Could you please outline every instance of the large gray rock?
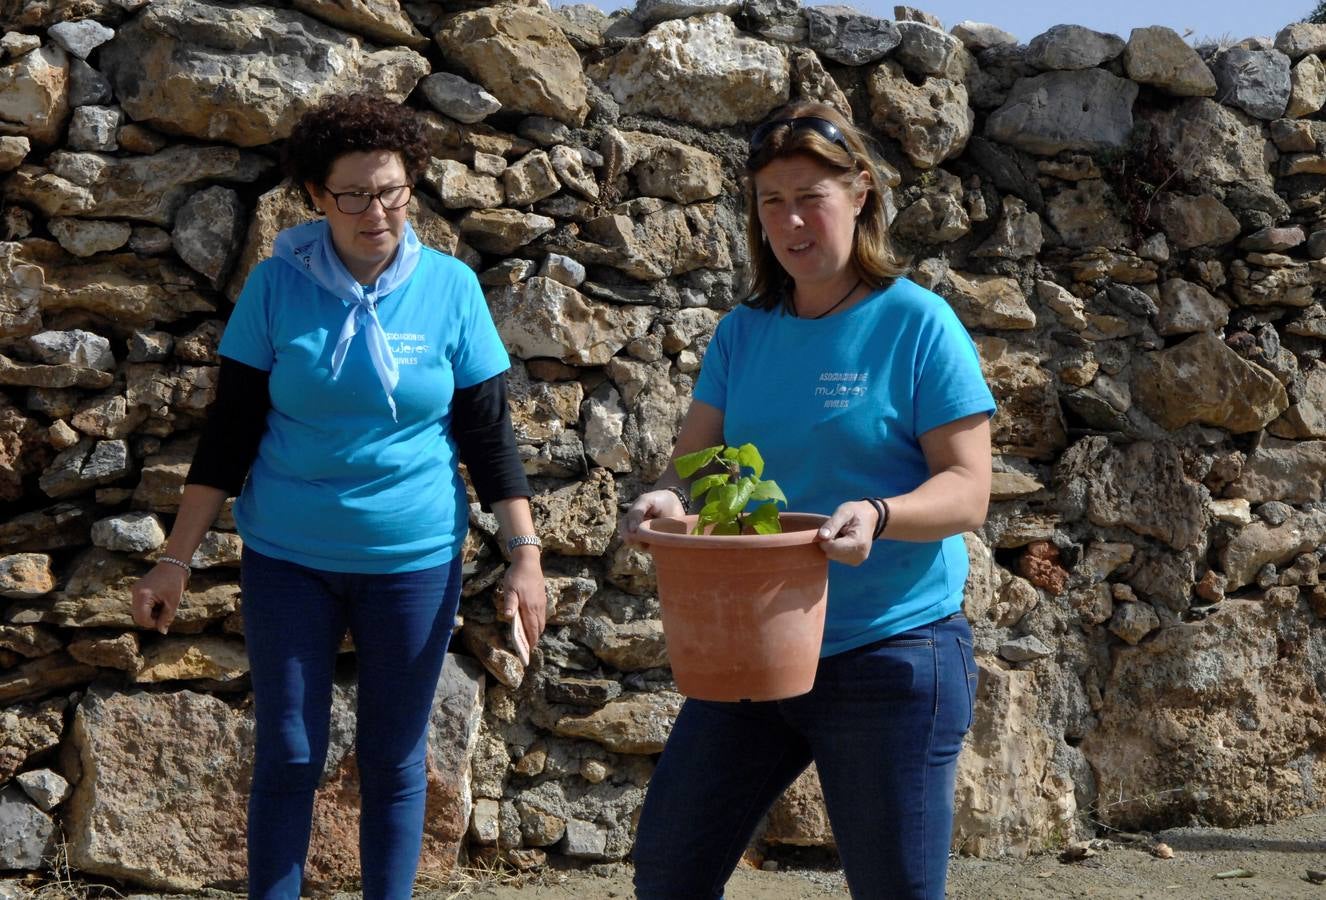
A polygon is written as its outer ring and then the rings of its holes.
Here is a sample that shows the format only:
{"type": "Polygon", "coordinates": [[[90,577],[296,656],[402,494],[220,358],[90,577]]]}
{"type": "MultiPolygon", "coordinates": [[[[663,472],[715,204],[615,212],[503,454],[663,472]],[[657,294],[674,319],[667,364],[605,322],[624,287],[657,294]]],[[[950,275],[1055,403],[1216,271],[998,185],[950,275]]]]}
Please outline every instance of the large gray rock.
{"type": "Polygon", "coordinates": [[[572,125],[582,125],[589,111],[587,84],[580,57],[553,20],[535,9],[511,5],[463,12],[447,20],[434,38],[451,61],[463,67],[509,111],[547,116],[572,125]]]}
{"type": "Polygon", "coordinates": [[[1033,38],[1027,46],[1026,61],[1037,68],[1045,70],[1079,70],[1099,66],[1116,58],[1124,51],[1125,43],[1118,35],[1099,32],[1078,25],[1060,24],[1033,38]]]}
{"type": "Polygon", "coordinates": [[[921,22],[900,21],[895,24],[901,39],[893,57],[907,70],[918,75],[943,77],[959,81],[964,79],[969,65],[974,66],[974,62],[958,38],[945,33],[938,28],[921,22]]]}
{"type": "Polygon", "coordinates": [[[96,441],[86,439],[59,454],[39,479],[40,487],[47,496],[58,498],[86,491],[96,486],[117,480],[129,474],[132,469],[128,446],[124,440],[96,441]]]}
{"type": "Polygon", "coordinates": [[[1121,146],[1127,141],[1133,125],[1132,107],[1139,89],[1134,82],[1119,78],[1101,69],[1051,73],[1017,80],[1004,104],[988,117],[985,133],[993,139],[1033,153],[1052,155],[1063,150],[1102,150],[1121,146]]]}
{"type": "Polygon", "coordinates": [[[328,96],[368,85],[399,103],[429,70],[427,59],[403,46],[380,50],[296,11],[256,5],[241,6],[195,0],[157,0],[119,29],[114,39],[100,49],[100,68],[112,82],[122,107],[135,121],[166,132],[206,140],[220,140],[243,147],[262,145],[287,136],[299,116],[328,96]]]}
{"type": "Polygon", "coordinates": [[[602,365],[631,340],[644,333],[653,317],[652,309],[637,307],[623,308],[590,300],[574,289],[547,278],[536,277],[490,294],[489,306],[508,350],[520,358],[552,357],[576,365],[602,365]]]}
{"type": "Polygon", "coordinates": [[[86,60],[92,51],[114,37],[114,31],[91,19],[85,19],[78,21],[61,21],[48,28],[48,35],[66,51],[82,60],[86,60]]]}
{"type": "Polygon", "coordinates": [[[426,99],[436,110],[458,121],[466,123],[478,122],[501,109],[501,102],[481,86],[451,73],[437,72],[424,78],[420,85],[426,99]]]}
{"type": "Polygon", "coordinates": [[[114,96],[112,87],[107,79],[102,74],[82,60],[74,58],[70,60],[70,80],[68,92],[68,104],[74,108],[92,105],[106,105],[112,102],[114,96]]]}
{"type": "Polygon", "coordinates": [[[9,177],[4,190],[11,197],[31,204],[48,216],[77,216],[103,218],[126,218],[169,226],[176,213],[200,183],[216,181],[253,182],[272,170],[273,164],[262,156],[228,147],[174,146],[153,155],[118,158],[99,153],[58,151],[50,155],[44,168],[25,164],[9,177]]]}
{"type": "Polygon", "coordinates": [[[1208,98],[1191,98],[1170,109],[1150,109],[1142,117],[1156,127],[1155,137],[1168,151],[1180,175],[1190,180],[1227,185],[1251,185],[1271,190],[1273,182],[1270,165],[1277,154],[1261,123],[1232,108],[1208,98]]]}
{"type": "Polygon", "coordinates": [[[951,33],[961,41],[968,50],[975,52],[999,46],[1015,46],[1019,43],[1016,36],[994,25],[964,19],[951,28],[951,33]]]}
{"type": "Polygon", "coordinates": [[[80,329],[67,331],[45,331],[29,337],[26,342],[27,352],[37,361],[50,365],[61,365],[80,366],[108,372],[115,368],[115,359],[108,339],[103,336],[80,329]]]}
{"type": "Polygon", "coordinates": [[[123,114],[118,108],[99,106],[82,106],[75,109],[70,122],[65,144],[69,149],[87,151],[114,151],[118,149],[118,131],[123,121],[123,114]]]}
{"type": "Polygon", "coordinates": [[[737,0],[638,0],[631,13],[632,17],[648,28],[667,20],[688,18],[696,16],[716,13],[734,17],[741,5],[737,0]]]}
{"type": "Polygon", "coordinates": [[[1175,31],[1165,26],[1133,28],[1123,54],[1124,69],[1130,79],[1140,83],[1153,85],[1171,94],[1181,96],[1214,96],[1217,90],[1216,79],[1198,53],[1175,31]]]}
{"type": "Polygon", "coordinates": [[[166,535],[158,518],[154,513],[132,512],[108,517],[93,524],[91,535],[93,544],[108,550],[135,553],[142,553],[156,549],[165,543],[166,535]]]}
{"type": "Polygon", "coordinates": [[[740,34],[730,17],[713,14],[690,19],[666,21],[609,58],[590,67],[588,75],[614,97],[623,113],[662,116],[703,127],[721,127],[756,121],[789,99],[790,73],[786,52],[770,44],[740,34]]]}
{"type": "Polygon", "coordinates": [[[809,34],[809,45],[821,55],[843,65],[863,65],[880,59],[900,43],[901,37],[897,26],[892,22],[865,15],[849,6],[808,6],[805,11],[809,34]]]}
{"type": "Polygon", "coordinates": [[[45,860],[53,850],[57,829],[56,823],[50,817],[35,806],[17,785],[10,785],[0,789],[0,867],[10,870],[36,870],[42,868],[45,860]]]}
{"type": "Polygon", "coordinates": [[[1292,86],[1289,57],[1277,50],[1251,50],[1235,47],[1220,53],[1213,61],[1213,68],[1221,97],[1224,101],[1260,119],[1272,120],[1283,116],[1289,101],[1292,86]]]}
{"type": "Polygon", "coordinates": [[[192,194],[180,208],[172,234],[172,245],[180,257],[193,269],[203,275],[218,289],[223,284],[240,249],[240,242],[246,222],[243,206],[237,193],[229,188],[214,186],[192,194]]]}
{"type": "Polygon", "coordinates": [[[1156,322],[1157,332],[1162,335],[1170,335],[1219,330],[1228,322],[1230,309],[1228,304],[1214,296],[1199,284],[1179,278],[1170,278],[1161,285],[1161,294],[1156,322]]]}
{"type": "Polygon", "coordinates": [[[1296,439],[1311,438],[1326,438],[1326,366],[1318,364],[1305,373],[1301,392],[1282,417],[1271,424],[1270,431],[1277,436],[1296,439]]]}

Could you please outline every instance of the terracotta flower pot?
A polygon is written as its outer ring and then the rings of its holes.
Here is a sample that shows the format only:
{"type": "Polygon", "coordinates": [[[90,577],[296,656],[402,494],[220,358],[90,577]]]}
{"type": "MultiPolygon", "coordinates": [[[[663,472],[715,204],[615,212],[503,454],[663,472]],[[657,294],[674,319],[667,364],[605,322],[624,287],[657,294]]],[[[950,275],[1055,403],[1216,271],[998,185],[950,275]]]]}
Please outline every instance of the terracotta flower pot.
{"type": "Polygon", "coordinates": [[[817,530],[827,517],[821,515],[782,513],[783,534],[725,536],[691,535],[697,517],[659,518],[642,523],[640,539],[654,558],[668,654],[679,690],[691,698],[723,701],[783,699],[808,692],[814,684],[822,638],[827,597],[828,559],[814,542],[817,530]]]}

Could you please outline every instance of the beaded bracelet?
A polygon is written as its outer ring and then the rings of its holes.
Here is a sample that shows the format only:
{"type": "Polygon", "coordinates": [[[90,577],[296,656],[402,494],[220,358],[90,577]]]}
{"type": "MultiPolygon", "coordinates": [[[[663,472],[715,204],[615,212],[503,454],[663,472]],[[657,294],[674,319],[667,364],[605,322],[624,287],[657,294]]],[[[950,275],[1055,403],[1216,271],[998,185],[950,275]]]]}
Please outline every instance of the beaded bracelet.
{"type": "Polygon", "coordinates": [[[684,513],[689,514],[691,510],[690,505],[690,501],[685,491],[679,487],[675,486],[670,486],[664,489],[674,494],[682,505],[684,513]]]}
{"type": "Polygon", "coordinates": [[[184,569],[190,576],[192,572],[192,567],[184,561],[174,557],[164,555],[157,557],[156,562],[169,564],[184,569]]]}

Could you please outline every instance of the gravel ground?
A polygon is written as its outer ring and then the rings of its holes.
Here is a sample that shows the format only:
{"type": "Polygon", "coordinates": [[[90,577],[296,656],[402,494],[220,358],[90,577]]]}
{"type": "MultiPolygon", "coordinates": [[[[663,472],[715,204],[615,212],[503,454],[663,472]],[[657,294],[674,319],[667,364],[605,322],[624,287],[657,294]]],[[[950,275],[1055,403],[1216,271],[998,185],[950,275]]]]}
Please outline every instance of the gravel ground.
{"type": "MultiPolygon", "coordinates": [[[[1274,825],[1232,829],[1181,828],[1124,841],[1093,841],[1089,856],[1069,862],[1054,854],[1019,860],[952,859],[949,870],[948,897],[952,900],[1047,900],[1063,898],[1132,898],[1139,900],[1326,900],[1326,883],[1314,883],[1315,876],[1326,882],[1326,815],[1325,811],[1274,825]],[[1157,840],[1172,848],[1173,858],[1160,859],[1150,851],[1157,840]]],[[[456,873],[447,884],[420,884],[416,900],[626,900],[633,897],[630,866],[610,863],[587,870],[549,870],[528,874],[510,874],[469,869],[456,873]]],[[[783,851],[775,858],[776,872],[743,865],[729,882],[725,900],[816,900],[827,897],[849,898],[844,877],[830,854],[820,851],[783,851]]],[[[42,883],[34,879],[6,879],[0,873],[0,900],[185,900],[179,895],[141,894],[74,883],[42,883]]],[[[191,896],[189,900],[243,900],[242,895],[211,891],[191,896]]],[[[361,900],[361,894],[346,891],[330,900],[361,900]]]]}

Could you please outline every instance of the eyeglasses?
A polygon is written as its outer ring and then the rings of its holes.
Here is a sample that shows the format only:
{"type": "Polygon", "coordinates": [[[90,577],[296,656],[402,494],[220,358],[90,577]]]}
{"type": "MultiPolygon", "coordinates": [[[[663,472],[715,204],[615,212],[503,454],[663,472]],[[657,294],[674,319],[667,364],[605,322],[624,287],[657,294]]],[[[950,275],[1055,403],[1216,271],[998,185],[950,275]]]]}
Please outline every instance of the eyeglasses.
{"type": "Polygon", "coordinates": [[[326,189],[326,193],[333,197],[338,210],[345,214],[353,215],[365,212],[375,199],[379,201],[384,210],[394,210],[407,205],[412,195],[412,187],[408,185],[398,185],[385,188],[375,193],[355,191],[335,192],[326,189]]]}
{"type": "Polygon", "coordinates": [[[839,146],[852,156],[852,151],[841,129],[831,121],[816,116],[807,116],[772,120],[757,126],[750,136],[750,153],[754,155],[760,151],[775,130],[785,126],[793,130],[807,129],[815,132],[826,140],[839,146]]]}

